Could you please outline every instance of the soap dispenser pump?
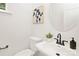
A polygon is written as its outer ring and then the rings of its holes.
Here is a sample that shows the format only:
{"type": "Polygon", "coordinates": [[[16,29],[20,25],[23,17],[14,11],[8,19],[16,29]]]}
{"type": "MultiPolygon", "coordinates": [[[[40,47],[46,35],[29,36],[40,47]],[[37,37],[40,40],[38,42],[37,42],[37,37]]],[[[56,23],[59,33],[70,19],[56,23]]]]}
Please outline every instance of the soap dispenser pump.
{"type": "Polygon", "coordinates": [[[72,40],[70,42],[70,48],[72,49],[76,49],[76,40],[75,42],[74,37],[72,37],[72,40]]]}

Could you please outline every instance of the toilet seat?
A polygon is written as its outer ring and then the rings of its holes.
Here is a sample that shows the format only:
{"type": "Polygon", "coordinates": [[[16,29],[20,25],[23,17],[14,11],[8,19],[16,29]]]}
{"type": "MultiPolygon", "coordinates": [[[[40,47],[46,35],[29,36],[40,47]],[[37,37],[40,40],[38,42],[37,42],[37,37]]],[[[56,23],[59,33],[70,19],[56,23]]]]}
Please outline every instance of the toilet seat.
{"type": "Polygon", "coordinates": [[[25,50],[24,50],[16,54],[15,56],[33,56],[34,55],[34,51],[30,50],[32,49],[27,49],[25,50]]]}

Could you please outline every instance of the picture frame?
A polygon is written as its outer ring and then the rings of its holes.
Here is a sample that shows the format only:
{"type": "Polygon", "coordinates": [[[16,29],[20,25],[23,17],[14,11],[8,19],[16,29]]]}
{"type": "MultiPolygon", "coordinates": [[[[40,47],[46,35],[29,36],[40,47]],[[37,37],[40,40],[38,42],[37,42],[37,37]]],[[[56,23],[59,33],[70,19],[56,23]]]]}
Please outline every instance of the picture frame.
{"type": "Polygon", "coordinates": [[[43,24],[44,22],[44,6],[39,6],[36,8],[34,8],[33,13],[33,24],[43,24]]]}

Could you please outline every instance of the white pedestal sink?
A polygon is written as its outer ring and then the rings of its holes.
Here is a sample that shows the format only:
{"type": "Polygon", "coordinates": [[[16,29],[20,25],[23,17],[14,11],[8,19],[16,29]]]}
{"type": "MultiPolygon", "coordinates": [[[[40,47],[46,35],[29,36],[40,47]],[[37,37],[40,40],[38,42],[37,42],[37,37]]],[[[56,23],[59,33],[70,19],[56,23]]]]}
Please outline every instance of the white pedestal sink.
{"type": "Polygon", "coordinates": [[[58,44],[57,45],[55,40],[55,42],[51,41],[53,42],[48,42],[44,41],[40,43],[37,43],[36,45],[37,49],[41,52],[48,56],[58,56],[55,54],[59,54],[61,56],[75,56],[76,54],[76,50],[73,50],[67,47],[68,46],[63,46],[58,44]]]}

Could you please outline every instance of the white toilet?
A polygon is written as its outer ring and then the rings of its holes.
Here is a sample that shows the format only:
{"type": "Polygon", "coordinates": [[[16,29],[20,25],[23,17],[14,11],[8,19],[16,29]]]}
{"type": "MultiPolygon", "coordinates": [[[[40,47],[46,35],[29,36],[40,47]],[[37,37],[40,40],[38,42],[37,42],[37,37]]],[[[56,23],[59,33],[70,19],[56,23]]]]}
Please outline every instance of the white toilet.
{"type": "Polygon", "coordinates": [[[23,50],[15,54],[15,56],[32,56],[36,53],[35,52],[39,51],[37,50],[35,45],[37,44],[35,43],[38,43],[42,41],[42,39],[37,37],[30,37],[30,48],[28,49],[23,50]]]}

